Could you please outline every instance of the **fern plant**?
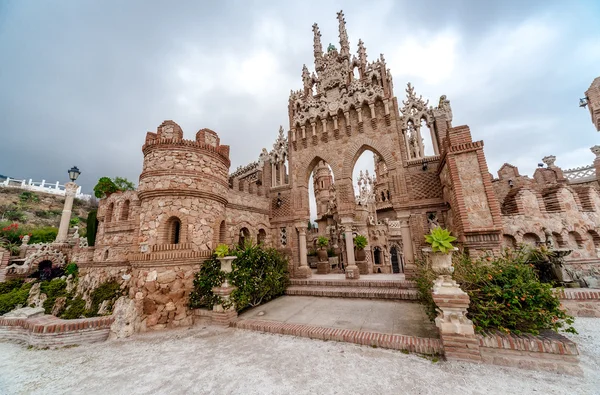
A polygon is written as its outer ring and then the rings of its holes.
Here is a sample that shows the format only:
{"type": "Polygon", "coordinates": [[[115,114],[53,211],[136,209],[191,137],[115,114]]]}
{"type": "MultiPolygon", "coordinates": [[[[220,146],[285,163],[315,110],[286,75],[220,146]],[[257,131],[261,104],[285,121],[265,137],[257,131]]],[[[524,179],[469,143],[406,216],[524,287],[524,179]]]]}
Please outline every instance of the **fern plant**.
{"type": "Polygon", "coordinates": [[[452,242],[456,240],[456,237],[452,236],[449,230],[437,227],[431,230],[430,234],[425,235],[425,239],[428,244],[430,244],[433,252],[440,252],[446,254],[454,248],[452,242]]]}
{"type": "Polygon", "coordinates": [[[363,249],[366,247],[366,246],[368,242],[367,238],[365,236],[361,235],[357,235],[354,239],[354,244],[358,250],[363,249]]]}

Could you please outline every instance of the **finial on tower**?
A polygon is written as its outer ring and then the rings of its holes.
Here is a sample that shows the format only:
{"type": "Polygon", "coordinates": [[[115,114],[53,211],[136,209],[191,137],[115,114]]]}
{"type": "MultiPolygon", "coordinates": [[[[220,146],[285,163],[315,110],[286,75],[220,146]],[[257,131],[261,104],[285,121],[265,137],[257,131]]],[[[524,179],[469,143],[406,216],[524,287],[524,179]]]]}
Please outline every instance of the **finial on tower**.
{"type": "Polygon", "coordinates": [[[316,70],[320,70],[322,62],[323,51],[321,41],[321,34],[317,23],[314,23],[312,27],[313,28],[314,38],[314,50],[315,66],[316,70]]]}
{"type": "Polygon", "coordinates": [[[344,15],[342,10],[336,14],[339,22],[339,27],[340,49],[340,54],[342,58],[349,58],[350,53],[348,36],[346,31],[344,15]]]}

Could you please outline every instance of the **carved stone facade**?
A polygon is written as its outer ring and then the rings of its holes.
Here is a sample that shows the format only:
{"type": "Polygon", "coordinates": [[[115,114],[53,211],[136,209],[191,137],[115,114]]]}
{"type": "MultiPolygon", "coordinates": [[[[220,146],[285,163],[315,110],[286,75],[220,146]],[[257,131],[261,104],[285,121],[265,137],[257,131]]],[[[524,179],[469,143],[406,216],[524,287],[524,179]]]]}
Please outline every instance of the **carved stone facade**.
{"type": "MultiPolygon", "coordinates": [[[[351,54],[342,12],[338,13],[340,50],[331,45],[324,54],[318,25],[313,25],[314,73],[304,66],[301,75],[303,88],[290,93],[288,105],[289,130],[280,127],[271,150],[263,149],[257,160],[230,173],[229,149],[214,131],[202,128],[191,141],[184,139],[182,129],[173,121],[164,121],[154,133],[147,133],[143,147],[144,165],[137,191],[115,193],[100,201],[98,215],[99,224],[95,247],[75,246],[69,258],[79,263],[85,276],[129,281],[130,297],[135,300],[142,330],[191,324],[191,312],[186,307],[194,273],[219,243],[237,245],[250,241],[276,247],[290,257],[289,271],[294,278],[311,276],[306,257],[317,235],[327,236],[347,272],[358,278],[352,239],[357,233],[367,236],[366,260],[360,262],[360,273],[403,272],[409,280],[414,272],[414,262],[424,248],[424,235],[437,225],[449,228],[458,238],[459,247],[472,254],[498,253],[504,245],[544,240],[544,229],[549,229],[559,243],[575,250],[569,259],[587,271],[598,266],[600,246],[600,197],[597,178],[600,170],[600,158],[594,162],[594,176],[576,177],[556,166],[552,157],[544,158],[548,166],[537,170],[532,179],[520,175],[514,166],[503,165],[496,180],[489,174],[482,141],[473,141],[468,126],[453,126],[450,100],[443,94],[434,108],[408,84],[401,105],[395,96],[392,78],[383,55],[369,62],[364,42],[359,39],[357,54],[351,54]],[[359,193],[354,192],[352,176],[356,161],[367,149],[374,153],[375,175],[362,174],[359,193]],[[309,181],[312,174],[316,194],[318,231],[306,231],[309,218],[309,181]],[[434,155],[425,155],[424,138],[429,134],[434,155]]],[[[593,118],[596,111],[594,83],[588,94],[593,118]]]]}

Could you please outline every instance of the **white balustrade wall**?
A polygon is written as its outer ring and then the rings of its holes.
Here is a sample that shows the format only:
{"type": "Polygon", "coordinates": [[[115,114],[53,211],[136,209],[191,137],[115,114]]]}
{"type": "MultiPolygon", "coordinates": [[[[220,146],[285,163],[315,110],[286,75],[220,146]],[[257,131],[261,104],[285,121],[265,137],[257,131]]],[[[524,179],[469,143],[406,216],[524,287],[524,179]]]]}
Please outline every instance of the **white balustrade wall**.
{"type": "MultiPolygon", "coordinates": [[[[56,183],[47,183],[44,179],[40,182],[36,182],[31,179],[27,180],[20,180],[8,178],[3,181],[0,181],[0,187],[10,187],[19,188],[32,191],[64,196],[65,194],[65,186],[57,181],[56,183]]],[[[79,186],[76,192],[76,198],[88,201],[92,198],[92,195],[81,193],[81,186],[79,186]]]]}

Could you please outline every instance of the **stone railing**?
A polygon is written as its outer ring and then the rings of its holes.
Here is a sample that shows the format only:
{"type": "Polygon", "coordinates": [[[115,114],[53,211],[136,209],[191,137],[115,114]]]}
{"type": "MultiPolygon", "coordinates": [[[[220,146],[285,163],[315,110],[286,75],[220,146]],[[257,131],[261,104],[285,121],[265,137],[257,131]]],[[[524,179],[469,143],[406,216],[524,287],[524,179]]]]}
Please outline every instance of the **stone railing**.
{"type": "Polygon", "coordinates": [[[593,165],[588,166],[584,166],[571,169],[563,170],[564,176],[568,179],[569,183],[574,184],[583,183],[597,180],[596,171],[593,165]]]}
{"type": "MultiPolygon", "coordinates": [[[[32,191],[64,196],[65,194],[65,185],[60,184],[58,181],[55,183],[46,183],[45,179],[40,182],[36,182],[31,179],[27,180],[20,180],[8,178],[0,182],[0,187],[10,187],[19,188],[32,191]]],[[[92,195],[81,193],[81,185],[77,189],[75,197],[82,200],[89,201],[92,197],[92,195]]]]}

